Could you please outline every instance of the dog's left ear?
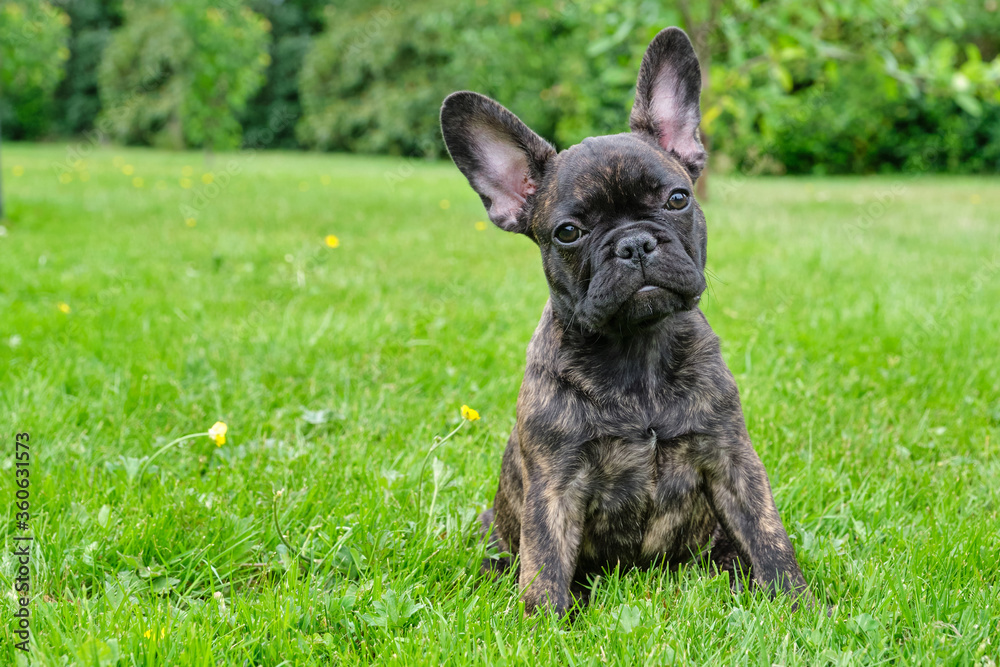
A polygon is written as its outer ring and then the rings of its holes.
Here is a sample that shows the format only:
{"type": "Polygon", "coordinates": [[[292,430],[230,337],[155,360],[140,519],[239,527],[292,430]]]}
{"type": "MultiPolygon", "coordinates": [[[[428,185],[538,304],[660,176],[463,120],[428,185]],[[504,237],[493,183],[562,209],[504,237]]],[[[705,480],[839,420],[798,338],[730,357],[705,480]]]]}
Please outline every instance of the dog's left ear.
{"type": "Polygon", "coordinates": [[[643,59],[638,78],[635,101],[630,117],[630,127],[633,132],[650,134],[663,149],[673,154],[684,166],[695,182],[706,164],[707,155],[699,138],[701,77],[700,66],[692,44],[683,30],[671,26],[657,34],[648,47],[643,59]]]}
{"type": "Polygon", "coordinates": [[[531,130],[511,112],[488,97],[469,91],[452,93],[445,99],[441,112],[442,132],[451,157],[483,201],[492,222],[505,231],[528,234],[533,196],[541,182],[546,165],[556,150],[531,130]]]}

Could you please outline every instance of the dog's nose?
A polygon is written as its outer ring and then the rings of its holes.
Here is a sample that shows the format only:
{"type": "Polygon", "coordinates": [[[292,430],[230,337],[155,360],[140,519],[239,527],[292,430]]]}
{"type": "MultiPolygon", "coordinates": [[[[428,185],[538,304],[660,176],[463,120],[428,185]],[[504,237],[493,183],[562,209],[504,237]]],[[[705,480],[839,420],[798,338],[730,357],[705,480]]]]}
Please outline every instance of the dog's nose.
{"type": "Polygon", "coordinates": [[[648,255],[654,252],[657,246],[657,242],[654,236],[647,232],[641,232],[629,235],[619,240],[615,246],[615,250],[617,257],[627,260],[636,261],[641,261],[648,255]]]}

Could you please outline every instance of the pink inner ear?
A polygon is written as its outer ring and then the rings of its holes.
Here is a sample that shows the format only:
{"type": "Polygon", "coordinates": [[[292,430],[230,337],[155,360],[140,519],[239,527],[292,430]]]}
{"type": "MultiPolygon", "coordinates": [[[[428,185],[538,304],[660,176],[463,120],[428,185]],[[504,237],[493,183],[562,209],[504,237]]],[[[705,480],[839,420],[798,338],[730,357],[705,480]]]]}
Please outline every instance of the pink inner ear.
{"type": "Polygon", "coordinates": [[[535,193],[537,187],[534,181],[529,174],[525,174],[522,185],[522,190],[525,195],[530,195],[535,193]]]}
{"type": "Polygon", "coordinates": [[[678,80],[674,71],[669,67],[663,67],[653,84],[649,110],[655,124],[660,145],[667,151],[674,151],[683,158],[702,150],[695,138],[699,120],[697,106],[684,106],[682,97],[676,87],[678,80]]]}
{"type": "Polygon", "coordinates": [[[476,190],[490,198],[492,204],[488,213],[492,221],[502,227],[512,226],[516,223],[518,215],[525,202],[527,196],[535,193],[538,185],[532,180],[526,154],[507,139],[499,137],[491,128],[481,126],[471,129],[477,136],[476,151],[482,170],[475,179],[476,190]]]}

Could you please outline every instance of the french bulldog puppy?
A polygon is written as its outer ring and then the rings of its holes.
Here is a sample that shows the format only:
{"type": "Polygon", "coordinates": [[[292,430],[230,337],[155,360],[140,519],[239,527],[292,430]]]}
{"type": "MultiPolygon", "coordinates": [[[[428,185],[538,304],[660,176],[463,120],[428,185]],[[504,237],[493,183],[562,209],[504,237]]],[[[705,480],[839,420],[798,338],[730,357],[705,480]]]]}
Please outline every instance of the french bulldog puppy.
{"type": "MultiPolygon", "coordinates": [[[[702,558],[737,581],[748,575],[757,586],[809,599],[806,585],[773,498],[767,474],[749,439],[735,381],[721,356],[719,342],[697,305],[705,288],[706,220],[692,192],[707,159],[699,138],[701,73],[691,42],[682,30],[668,27],[652,39],[641,65],[628,133],[590,138],[559,153],[499,103],[473,92],[455,92],[444,101],[440,124],[451,157],[481,198],[494,225],[528,237],[539,246],[550,296],[528,348],[526,370],[517,403],[517,421],[505,451],[494,506],[480,516],[484,534],[499,551],[519,557],[519,582],[528,613],[545,607],[564,615],[582,595],[587,576],[615,567],[672,566],[702,558]]],[[[504,570],[514,562],[509,556],[484,560],[484,570],[504,570]]]]}

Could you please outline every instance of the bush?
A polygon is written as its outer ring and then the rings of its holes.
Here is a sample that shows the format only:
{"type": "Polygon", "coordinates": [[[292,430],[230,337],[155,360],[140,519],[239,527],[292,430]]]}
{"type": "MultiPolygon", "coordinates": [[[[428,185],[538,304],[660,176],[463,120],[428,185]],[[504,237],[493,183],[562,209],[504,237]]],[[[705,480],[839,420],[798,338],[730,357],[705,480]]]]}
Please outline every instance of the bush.
{"type": "Polygon", "coordinates": [[[311,36],[322,30],[322,8],[326,3],[319,0],[286,0],[282,2],[271,0],[251,0],[251,7],[271,22],[273,39],[270,45],[271,62],[266,72],[266,82],[248,104],[241,120],[246,137],[274,137],[267,146],[278,148],[293,148],[299,145],[295,135],[295,124],[302,115],[298,84],[298,77],[305,56],[311,46],[311,36]]]}
{"type": "Polygon", "coordinates": [[[237,147],[243,137],[238,117],[263,81],[262,74],[270,61],[267,51],[269,23],[248,8],[232,0],[221,10],[213,0],[126,0],[124,26],[114,34],[104,53],[99,74],[99,82],[102,105],[102,124],[112,136],[121,141],[178,147],[189,146],[223,149],[237,147]]]}
{"type": "Polygon", "coordinates": [[[342,7],[328,9],[326,33],[316,39],[303,67],[300,83],[304,112],[298,135],[304,144],[325,149],[431,156],[443,154],[437,118],[443,97],[458,89],[472,89],[496,97],[517,108],[522,118],[538,131],[551,136],[556,127],[557,107],[555,99],[545,94],[557,81],[558,67],[546,57],[557,52],[571,32],[558,30],[562,19],[525,23],[514,2],[498,1],[480,6],[474,3],[392,2],[382,8],[357,10],[342,7]]]}
{"type": "Polygon", "coordinates": [[[946,171],[954,173],[1000,172],[1000,104],[986,100],[971,113],[951,96],[911,96],[893,79],[881,75],[876,62],[851,63],[833,80],[825,80],[787,102],[780,113],[774,113],[772,155],[792,173],[860,173],[874,171],[946,171]]]}
{"type": "Polygon", "coordinates": [[[43,135],[49,128],[53,111],[53,93],[63,75],[63,64],[69,57],[67,46],[70,19],[65,13],[46,2],[30,0],[25,2],[6,2],[0,9],[0,88],[4,92],[0,99],[0,114],[4,136],[16,139],[31,139],[43,135]]]}
{"type": "Polygon", "coordinates": [[[304,112],[297,133],[303,144],[329,150],[439,155],[433,112],[444,93],[454,86],[444,68],[450,57],[446,38],[453,33],[448,15],[433,11],[428,2],[414,2],[404,6],[397,1],[383,7],[361,12],[332,7],[327,10],[327,29],[314,43],[304,62],[300,78],[300,91],[304,112]]]}
{"type": "Polygon", "coordinates": [[[944,0],[927,0],[918,12],[900,0],[839,0],[835,2],[769,1],[765,12],[758,0],[692,4],[691,14],[653,0],[582,0],[474,3],[439,0],[390,3],[377,9],[360,2],[344,2],[328,10],[325,32],[316,38],[299,77],[304,114],[297,131],[303,143],[320,149],[435,156],[444,154],[436,119],[442,98],[454,90],[471,89],[492,96],[514,110],[531,127],[563,148],[589,135],[625,131],[638,66],[647,42],[665,25],[684,25],[695,39],[706,73],[703,128],[709,135],[715,161],[754,171],[849,173],[888,169],[997,170],[1000,60],[996,60],[1000,12],[959,6],[944,0]]]}
{"type": "Polygon", "coordinates": [[[71,33],[69,42],[70,58],[65,64],[66,74],[56,92],[56,127],[61,134],[78,134],[92,128],[101,108],[98,85],[98,73],[104,50],[111,37],[111,30],[121,25],[122,13],[120,0],[57,0],[56,4],[65,10],[71,20],[70,27],[71,33]]]}
{"type": "Polygon", "coordinates": [[[64,133],[71,134],[80,133],[92,127],[101,108],[97,73],[99,69],[103,52],[112,34],[108,29],[84,30],[71,39],[72,56],[66,65],[66,76],[59,89],[59,127],[64,133]]]}

